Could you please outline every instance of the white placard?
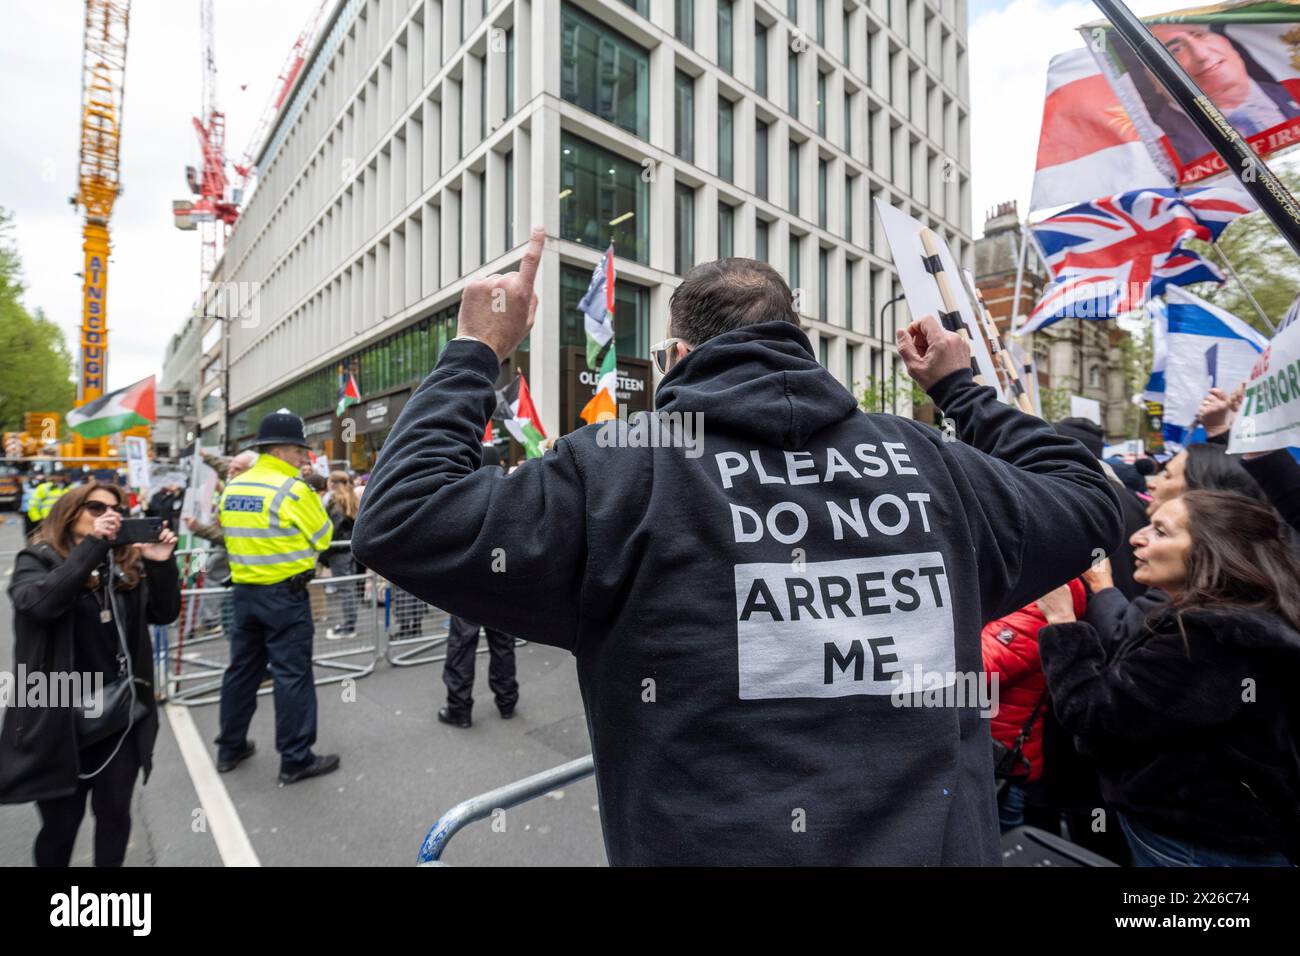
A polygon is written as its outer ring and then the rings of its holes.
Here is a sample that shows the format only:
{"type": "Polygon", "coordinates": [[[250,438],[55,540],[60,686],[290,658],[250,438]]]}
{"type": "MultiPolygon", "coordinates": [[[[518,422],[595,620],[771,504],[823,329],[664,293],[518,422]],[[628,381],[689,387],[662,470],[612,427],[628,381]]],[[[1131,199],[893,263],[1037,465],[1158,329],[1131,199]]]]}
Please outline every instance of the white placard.
{"type": "Polygon", "coordinates": [[[1100,402],[1094,399],[1090,399],[1076,395],[1070,395],[1070,416],[1088,419],[1098,425],[1103,427],[1100,402]]]}
{"type": "Polygon", "coordinates": [[[124,440],[128,472],[128,484],[138,489],[146,489],[150,487],[150,464],[148,458],[148,441],[142,436],[126,436],[124,440]]]}
{"type": "Polygon", "coordinates": [[[1292,321],[1272,341],[1258,358],[1247,380],[1243,402],[1231,430],[1228,451],[1233,454],[1268,451],[1300,445],[1300,321],[1292,321]]]}
{"type": "MultiPolygon", "coordinates": [[[[937,316],[947,310],[935,278],[926,269],[921,235],[928,227],[878,198],[876,204],[911,315],[915,319],[928,315],[937,316]]],[[[959,267],[943,237],[933,232],[938,254],[952,296],[971,339],[972,353],[985,384],[995,389],[1000,400],[1006,401],[993,361],[972,305],[965,291],[959,267]]]]}

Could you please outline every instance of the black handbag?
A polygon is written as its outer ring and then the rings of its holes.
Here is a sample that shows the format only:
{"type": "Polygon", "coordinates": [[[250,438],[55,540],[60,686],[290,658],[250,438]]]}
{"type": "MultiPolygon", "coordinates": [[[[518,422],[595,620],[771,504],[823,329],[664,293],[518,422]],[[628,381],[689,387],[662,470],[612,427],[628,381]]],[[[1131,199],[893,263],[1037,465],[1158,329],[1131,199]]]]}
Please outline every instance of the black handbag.
{"type": "Polygon", "coordinates": [[[142,722],[149,715],[144,695],[149,692],[148,686],[140,678],[122,677],[104,683],[99,694],[88,697],[81,706],[75,708],[75,731],[79,749],[95,744],[142,722]],[[138,684],[133,695],[130,683],[134,680],[138,684]]]}
{"type": "Polygon", "coordinates": [[[993,761],[995,777],[1001,780],[1015,782],[1027,779],[1033,769],[1023,753],[1024,745],[1047,699],[1046,691],[1040,697],[1029,717],[1010,747],[1000,742],[995,736],[992,740],[993,761]]]}

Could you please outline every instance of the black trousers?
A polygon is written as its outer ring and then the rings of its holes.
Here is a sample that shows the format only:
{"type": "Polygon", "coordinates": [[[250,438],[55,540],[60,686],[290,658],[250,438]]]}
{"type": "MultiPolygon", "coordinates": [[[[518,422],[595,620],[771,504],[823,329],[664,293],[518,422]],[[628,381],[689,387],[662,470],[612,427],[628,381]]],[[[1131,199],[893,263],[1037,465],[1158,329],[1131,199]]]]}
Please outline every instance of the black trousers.
{"type": "MultiPolygon", "coordinates": [[[[66,797],[36,802],[43,824],[34,844],[34,860],[37,867],[67,867],[71,859],[75,842],[85,812],[86,798],[89,793],[95,822],[94,844],[94,866],[99,867],[119,867],[123,864],[131,829],[130,807],[136,778],[141,768],[135,740],[128,737],[108,766],[91,780],[79,781],[76,792],[66,797]]],[[[81,772],[90,773],[100,767],[113,751],[119,738],[114,736],[81,751],[81,772]]]]}
{"type": "Polygon", "coordinates": [[[294,592],[285,584],[265,586],[234,584],[230,598],[234,603],[233,627],[230,636],[230,663],[223,675],[220,706],[219,760],[236,758],[247,746],[247,731],[257,705],[257,694],[269,662],[272,679],[276,724],[276,744],[283,772],[293,772],[311,763],[317,728],[317,707],[312,658],[314,629],[309,596],[305,591],[294,592]]]}
{"type": "MultiPolygon", "coordinates": [[[[447,689],[447,708],[453,716],[469,716],[473,706],[472,690],[475,677],[475,661],[480,629],[480,625],[452,615],[449,624],[449,633],[443,679],[447,689]]],[[[500,631],[488,628],[486,632],[489,649],[489,685],[499,710],[512,711],[519,699],[514,650],[514,638],[500,631]]]]}

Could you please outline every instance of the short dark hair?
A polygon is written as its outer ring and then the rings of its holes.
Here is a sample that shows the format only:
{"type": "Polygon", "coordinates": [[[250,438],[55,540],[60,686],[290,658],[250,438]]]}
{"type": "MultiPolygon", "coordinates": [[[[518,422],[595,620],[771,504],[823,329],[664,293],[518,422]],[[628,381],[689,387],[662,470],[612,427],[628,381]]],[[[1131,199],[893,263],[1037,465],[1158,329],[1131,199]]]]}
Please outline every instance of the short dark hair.
{"type": "Polygon", "coordinates": [[[698,346],[716,336],[749,325],[770,321],[785,321],[798,325],[790,288],[780,274],[767,263],[748,258],[724,258],[698,265],[690,270],[672,294],[670,301],[670,333],[693,346],[698,346]]]}

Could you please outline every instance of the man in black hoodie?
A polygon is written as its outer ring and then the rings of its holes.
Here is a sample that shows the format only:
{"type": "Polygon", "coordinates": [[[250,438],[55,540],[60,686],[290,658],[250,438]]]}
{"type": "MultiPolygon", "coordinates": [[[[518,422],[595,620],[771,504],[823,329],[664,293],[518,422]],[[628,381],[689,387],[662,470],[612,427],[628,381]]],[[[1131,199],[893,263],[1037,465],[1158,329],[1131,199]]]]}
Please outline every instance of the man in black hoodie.
{"type": "Polygon", "coordinates": [[[973,384],[966,342],[927,317],[898,336],[910,372],[951,419],[954,440],[911,419],[861,413],[853,397],[816,361],[780,275],[763,263],[733,258],[695,268],[671,301],[671,367],[656,395],[658,423],[703,414],[704,441],[644,442],[648,429],[609,421],[560,437],[553,451],[508,475],[476,468],[501,362],[528,334],[537,301],[531,291],[545,234],[536,229],[519,271],[466,284],[456,338],[402,412],[372,474],[356,525],[353,549],[368,566],[430,603],[529,640],[574,652],[593,748],[607,855],[618,864],[998,864],[1000,858],[989,733],[975,706],[920,706],[922,694],[894,692],[921,674],[948,685],[981,671],[980,627],[1075,576],[1119,541],[1116,495],[1087,450],[973,384]]]}

